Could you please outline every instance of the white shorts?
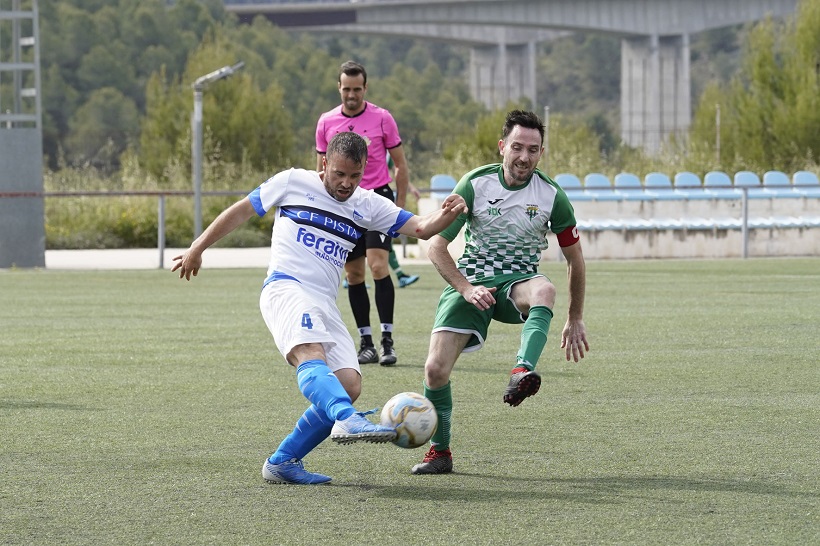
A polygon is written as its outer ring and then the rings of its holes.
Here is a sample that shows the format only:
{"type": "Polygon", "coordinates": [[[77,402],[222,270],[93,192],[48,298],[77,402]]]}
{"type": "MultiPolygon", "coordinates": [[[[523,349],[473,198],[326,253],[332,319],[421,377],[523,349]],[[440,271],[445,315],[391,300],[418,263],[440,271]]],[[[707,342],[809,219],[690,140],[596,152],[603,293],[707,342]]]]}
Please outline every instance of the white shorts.
{"type": "Polygon", "coordinates": [[[343,320],[335,300],[307,289],[299,281],[278,280],[268,283],[263,289],[260,296],[260,309],[264,320],[273,337],[279,351],[285,359],[295,346],[310,343],[322,343],[326,358],[326,363],[332,372],[344,368],[352,368],[360,373],[355,344],[343,320]]]}

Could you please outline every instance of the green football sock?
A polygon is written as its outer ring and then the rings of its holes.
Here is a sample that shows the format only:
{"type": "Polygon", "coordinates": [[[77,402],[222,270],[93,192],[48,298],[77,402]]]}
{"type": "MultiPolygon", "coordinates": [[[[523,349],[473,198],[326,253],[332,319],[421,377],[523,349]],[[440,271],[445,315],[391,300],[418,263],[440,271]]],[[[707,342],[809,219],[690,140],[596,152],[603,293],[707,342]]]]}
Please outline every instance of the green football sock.
{"type": "Polygon", "coordinates": [[[553,316],[552,310],[545,306],[535,306],[530,308],[528,317],[524,324],[521,335],[521,343],[517,358],[517,362],[516,366],[522,366],[530,370],[534,369],[546,344],[550,323],[553,316]]]}
{"type": "Polygon", "coordinates": [[[443,451],[449,448],[450,441],[452,406],[452,395],[450,381],[445,385],[437,389],[431,389],[424,383],[424,396],[428,398],[435,406],[438,419],[438,425],[436,430],[431,439],[431,443],[437,451],[443,451]]]}
{"type": "Polygon", "coordinates": [[[388,262],[391,269],[398,277],[402,277],[404,274],[400,265],[397,258],[395,251],[391,249],[388,258],[388,262]]]}

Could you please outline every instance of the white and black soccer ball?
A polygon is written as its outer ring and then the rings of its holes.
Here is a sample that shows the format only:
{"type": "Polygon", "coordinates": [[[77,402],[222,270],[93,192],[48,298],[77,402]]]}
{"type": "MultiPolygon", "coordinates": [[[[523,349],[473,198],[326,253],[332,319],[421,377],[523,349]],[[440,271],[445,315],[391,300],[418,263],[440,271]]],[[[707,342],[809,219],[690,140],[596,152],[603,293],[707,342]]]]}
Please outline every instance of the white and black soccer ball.
{"type": "Polygon", "coordinates": [[[436,430],[438,422],[436,411],[431,401],[422,395],[414,392],[403,392],[392,397],[383,407],[380,414],[380,425],[396,428],[397,436],[393,443],[401,448],[417,448],[428,442],[436,430]]]}

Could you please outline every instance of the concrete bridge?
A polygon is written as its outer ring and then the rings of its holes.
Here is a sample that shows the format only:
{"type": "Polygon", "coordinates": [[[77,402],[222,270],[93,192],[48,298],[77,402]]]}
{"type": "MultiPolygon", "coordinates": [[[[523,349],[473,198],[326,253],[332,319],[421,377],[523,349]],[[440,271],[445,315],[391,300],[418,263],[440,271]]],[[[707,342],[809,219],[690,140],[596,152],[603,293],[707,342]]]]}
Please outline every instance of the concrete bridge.
{"type": "MultiPolygon", "coordinates": [[[[561,33],[584,32],[605,33],[621,37],[621,138],[625,143],[654,152],[671,135],[686,133],[691,119],[690,35],[707,30],[758,20],[767,16],[784,17],[795,12],[798,0],[290,0],[224,0],[225,7],[246,22],[261,14],[283,28],[425,38],[471,45],[469,86],[473,97],[489,107],[501,107],[510,99],[527,98],[538,108],[535,85],[536,43],[553,38],[561,33]]],[[[541,104],[548,104],[548,98],[541,98],[541,104]]]]}

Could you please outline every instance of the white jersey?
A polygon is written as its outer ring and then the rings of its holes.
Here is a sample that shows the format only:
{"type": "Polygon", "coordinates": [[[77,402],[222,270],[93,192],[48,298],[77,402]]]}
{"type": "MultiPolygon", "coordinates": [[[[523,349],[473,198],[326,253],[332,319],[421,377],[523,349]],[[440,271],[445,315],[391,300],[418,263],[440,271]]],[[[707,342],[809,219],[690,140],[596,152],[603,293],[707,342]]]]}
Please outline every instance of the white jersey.
{"type": "Polygon", "coordinates": [[[275,206],[279,210],[272,229],[271,257],[264,285],[283,278],[297,281],[307,288],[336,299],[341,279],[341,273],[349,253],[366,230],[378,231],[397,238],[397,232],[413,215],[397,206],[389,200],[373,192],[357,188],[347,201],[339,202],[329,194],[317,172],[300,169],[290,169],[276,174],[251,192],[248,196],[257,214],[262,217],[275,206]]]}

